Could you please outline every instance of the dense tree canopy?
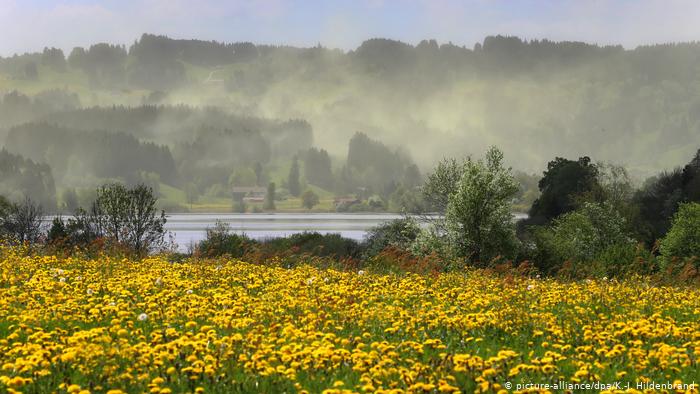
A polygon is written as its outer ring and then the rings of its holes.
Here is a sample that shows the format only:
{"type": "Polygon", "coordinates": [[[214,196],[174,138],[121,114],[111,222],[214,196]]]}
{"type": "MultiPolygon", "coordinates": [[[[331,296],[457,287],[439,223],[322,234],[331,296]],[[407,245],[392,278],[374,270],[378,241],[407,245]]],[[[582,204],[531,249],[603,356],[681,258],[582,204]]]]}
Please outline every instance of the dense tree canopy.
{"type": "Polygon", "coordinates": [[[304,174],[306,179],[309,183],[329,189],[333,187],[334,180],[331,165],[331,160],[327,151],[323,149],[310,148],[303,157],[304,161],[304,174]]]}
{"type": "Polygon", "coordinates": [[[634,201],[639,208],[639,222],[638,231],[643,235],[643,240],[650,244],[664,235],[669,229],[672,217],[678,209],[679,204],[689,202],[700,202],[700,149],[694,157],[686,166],[662,173],[647,180],[646,184],[634,195],[634,201]]]}
{"type": "Polygon", "coordinates": [[[8,197],[11,201],[18,202],[30,197],[42,206],[45,210],[50,210],[54,208],[56,204],[55,200],[56,192],[54,180],[51,169],[47,164],[41,163],[37,163],[30,159],[10,153],[3,148],[0,152],[0,195],[8,197]]]}
{"type": "Polygon", "coordinates": [[[538,184],[541,194],[533,204],[529,214],[534,223],[545,222],[575,209],[577,205],[576,198],[588,193],[598,193],[599,186],[597,180],[598,170],[588,157],[581,157],[576,161],[559,157],[548,163],[547,168],[538,184]]]}

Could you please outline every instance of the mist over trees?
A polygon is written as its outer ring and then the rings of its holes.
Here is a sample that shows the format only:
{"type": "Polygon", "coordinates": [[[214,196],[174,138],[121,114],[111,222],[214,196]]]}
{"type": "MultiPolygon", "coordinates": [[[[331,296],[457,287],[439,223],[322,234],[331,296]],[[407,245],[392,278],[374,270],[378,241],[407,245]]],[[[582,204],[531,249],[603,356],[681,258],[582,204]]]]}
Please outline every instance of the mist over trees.
{"type": "Polygon", "coordinates": [[[622,156],[633,173],[649,174],[669,163],[680,164],[683,156],[693,152],[686,147],[700,128],[696,114],[700,99],[692,87],[697,80],[695,66],[700,58],[700,45],[696,43],[653,45],[626,50],[620,46],[600,46],[577,42],[527,41],[516,37],[490,36],[471,48],[429,40],[413,45],[386,39],[370,39],[348,52],[321,47],[305,48],[174,39],[146,34],[129,46],[98,43],[86,48],[74,48],[66,60],[71,83],[55,83],[62,53],[49,47],[43,52],[0,59],[0,70],[11,78],[24,79],[27,63],[38,65],[37,83],[61,87],[95,90],[95,94],[80,97],[85,105],[139,104],[160,91],[162,103],[222,106],[250,116],[305,120],[316,128],[315,143],[335,155],[343,153],[343,143],[359,130],[392,145],[402,145],[409,139],[414,142],[405,147],[424,169],[440,159],[434,152],[443,151],[447,157],[478,152],[493,144],[500,145],[512,162],[528,172],[538,171],[550,156],[591,156],[608,161],[622,156]],[[659,155],[659,145],[668,148],[659,155]]]}
{"type": "MultiPolygon", "coordinates": [[[[181,39],[145,34],[130,44],[98,43],[65,51],[56,47],[0,59],[0,139],[7,152],[49,167],[55,185],[46,206],[68,206],[63,197],[65,190],[76,190],[80,201],[86,199],[80,189],[90,189],[106,181],[147,182],[158,193],[181,193],[180,206],[191,205],[195,188],[199,199],[230,198],[231,175],[255,172],[257,188],[275,182],[280,200],[289,195],[288,176],[294,157],[298,157],[299,185],[292,194],[301,194],[310,184],[336,196],[358,199],[384,209],[414,211],[426,208],[417,190],[425,174],[442,158],[479,154],[492,144],[501,148],[521,186],[516,198],[526,210],[539,194],[532,175],[540,172],[554,156],[563,158],[542,181],[588,171],[579,157],[625,165],[629,178],[637,182],[663,170],[670,171],[637,193],[642,216],[667,211],[694,187],[673,166],[682,165],[697,147],[700,133],[700,95],[697,91],[700,43],[684,43],[643,46],[633,48],[491,36],[471,48],[427,39],[416,45],[373,37],[349,52],[319,46],[308,48],[181,39]]],[[[556,190],[545,187],[531,212],[533,219],[545,222],[572,209],[576,199],[602,192],[588,174],[578,185],[558,185],[556,190]]],[[[670,221],[667,214],[641,229],[651,240],[668,229],[670,221]]],[[[20,172],[28,185],[33,175],[20,172]]]]}
{"type": "Polygon", "coordinates": [[[29,123],[10,129],[6,139],[6,148],[37,161],[44,162],[51,166],[57,177],[62,180],[67,177],[81,177],[92,176],[98,178],[115,178],[122,177],[134,181],[140,172],[148,172],[157,174],[163,182],[172,184],[176,179],[175,164],[168,148],[148,142],[142,142],[130,135],[122,133],[77,131],[54,126],[47,123],[29,123]]]}
{"type": "Polygon", "coordinates": [[[20,201],[25,199],[26,197],[31,196],[46,209],[51,209],[55,208],[56,189],[54,180],[51,169],[46,163],[37,163],[20,155],[10,153],[3,148],[0,152],[0,195],[4,196],[12,201],[20,201]]]}

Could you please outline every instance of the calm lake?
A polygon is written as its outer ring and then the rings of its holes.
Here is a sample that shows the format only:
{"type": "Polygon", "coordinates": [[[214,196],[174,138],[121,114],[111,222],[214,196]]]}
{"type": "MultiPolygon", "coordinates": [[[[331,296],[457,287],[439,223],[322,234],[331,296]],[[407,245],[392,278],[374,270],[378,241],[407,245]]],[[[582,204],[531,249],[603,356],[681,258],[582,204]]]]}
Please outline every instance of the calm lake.
{"type": "MultiPolygon", "coordinates": [[[[254,239],[262,239],[280,237],[302,232],[337,233],[344,237],[361,241],[368,229],[386,221],[401,218],[400,214],[376,214],[370,213],[362,214],[340,213],[301,213],[297,214],[291,213],[269,214],[265,213],[253,214],[206,214],[194,213],[192,214],[171,214],[167,216],[166,228],[174,234],[174,239],[181,251],[187,251],[192,245],[205,238],[207,228],[213,227],[218,220],[229,224],[232,231],[245,234],[254,239]]],[[[516,219],[521,219],[527,215],[515,214],[516,219]]]]}
{"type": "Polygon", "coordinates": [[[195,214],[171,214],[167,216],[166,229],[172,232],[180,250],[185,251],[193,244],[203,239],[206,235],[206,229],[214,226],[217,220],[229,224],[232,231],[238,233],[244,233],[251,238],[260,239],[282,237],[301,232],[337,233],[344,237],[362,241],[367,229],[386,221],[401,218],[399,214],[382,214],[302,213],[296,214],[292,213],[268,214],[264,213],[238,214],[195,214]]]}

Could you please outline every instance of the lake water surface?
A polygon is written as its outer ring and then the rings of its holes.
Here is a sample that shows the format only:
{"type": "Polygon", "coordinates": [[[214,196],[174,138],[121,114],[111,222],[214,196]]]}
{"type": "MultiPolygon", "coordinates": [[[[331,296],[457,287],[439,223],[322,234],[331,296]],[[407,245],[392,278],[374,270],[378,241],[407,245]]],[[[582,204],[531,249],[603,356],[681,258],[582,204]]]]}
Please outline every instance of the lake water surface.
{"type": "MultiPolygon", "coordinates": [[[[318,232],[323,234],[337,233],[344,237],[357,240],[362,240],[367,230],[381,223],[403,217],[398,214],[384,214],[366,213],[362,214],[342,213],[283,213],[275,214],[267,213],[235,214],[208,214],[195,213],[191,214],[171,214],[167,216],[166,229],[172,232],[180,250],[185,252],[193,245],[205,238],[207,229],[213,227],[218,220],[228,224],[233,232],[244,234],[257,240],[288,236],[295,233],[308,232],[318,232]]],[[[527,215],[515,214],[515,219],[521,219],[527,215]]]]}
{"type": "Polygon", "coordinates": [[[403,216],[396,214],[386,214],[312,213],[291,213],[269,214],[265,213],[237,214],[196,214],[171,214],[167,216],[166,229],[172,232],[180,250],[186,251],[190,246],[205,238],[207,228],[213,227],[218,220],[228,224],[233,232],[244,234],[255,239],[264,239],[288,236],[295,233],[308,232],[318,232],[323,234],[337,233],[344,237],[361,241],[368,229],[386,221],[397,219],[403,216]]]}

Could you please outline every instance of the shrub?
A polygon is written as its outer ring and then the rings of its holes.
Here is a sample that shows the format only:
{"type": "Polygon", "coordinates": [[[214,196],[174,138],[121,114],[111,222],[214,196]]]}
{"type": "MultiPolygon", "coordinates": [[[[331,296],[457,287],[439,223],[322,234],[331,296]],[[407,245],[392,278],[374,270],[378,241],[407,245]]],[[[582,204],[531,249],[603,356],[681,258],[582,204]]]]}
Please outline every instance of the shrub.
{"type": "Polygon", "coordinates": [[[423,256],[417,256],[407,251],[388,246],[387,248],[372,256],[365,261],[365,268],[373,272],[385,274],[389,273],[396,274],[403,274],[407,272],[425,274],[447,271],[450,267],[445,264],[444,260],[435,254],[431,254],[423,256]]]}
{"type": "Polygon", "coordinates": [[[372,195],[374,196],[369,197],[367,201],[368,206],[374,210],[384,210],[385,208],[385,204],[381,197],[377,195],[372,195]]]}
{"type": "Polygon", "coordinates": [[[560,270],[566,261],[570,263],[567,268],[573,276],[590,275],[603,276],[616,271],[621,261],[615,259],[619,257],[629,258],[634,250],[634,242],[626,230],[626,221],[614,208],[611,204],[603,203],[585,203],[582,207],[572,212],[567,213],[554,220],[551,225],[535,230],[535,242],[536,246],[535,259],[538,268],[545,272],[554,272],[560,270]]]}
{"type": "Polygon", "coordinates": [[[450,245],[449,240],[446,235],[440,232],[434,227],[430,227],[423,229],[417,234],[416,238],[411,244],[410,249],[413,254],[417,256],[427,256],[433,254],[440,256],[446,261],[453,260],[455,257],[453,253],[453,250],[450,245]]]}
{"type": "Polygon", "coordinates": [[[20,203],[9,203],[5,200],[0,201],[0,232],[4,233],[13,240],[19,243],[24,243],[33,244],[37,243],[42,235],[42,218],[44,214],[41,206],[27,197],[20,203]]]}
{"type": "Polygon", "coordinates": [[[397,219],[383,223],[368,230],[364,242],[364,256],[369,257],[377,255],[383,250],[390,246],[403,250],[408,250],[417,237],[420,232],[420,227],[414,218],[406,217],[407,218],[397,219]]]}
{"type": "Polygon", "coordinates": [[[667,266],[671,259],[676,258],[684,258],[700,257],[700,203],[686,203],[681,205],[673,217],[671,228],[666,235],[660,242],[661,262],[663,266],[667,266]]]}
{"type": "Polygon", "coordinates": [[[231,232],[230,225],[218,220],[213,228],[208,228],[206,232],[206,238],[197,245],[197,254],[207,257],[224,256],[224,255],[237,258],[242,257],[251,247],[255,242],[245,235],[236,234],[231,232]]]}
{"type": "Polygon", "coordinates": [[[361,250],[360,244],[352,239],[344,238],[339,234],[321,234],[317,232],[305,232],[294,234],[285,238],[278,238],[265,241],[260,245],[261,249],[270,254],[285,253],[290,251],[295,254],[305,254],[322,257],[334,257],[338,258],[349,257],[359,257],[361,250]]]}
{"type": "Polygon", "coordinates": [[[359,203],[354,203],[348,206],[347,207],[346,212],[352,213],[367,212],[371,212],[372,208],[365,202],[357,202],[359,203]]]}
{"type": "Polygon", "coordinates": [[[63,218],[60,216],[58,216],[53,218],[51,226],[47,234],[47,242],[52,245],[61,244],[65,242],[68,237],[68,233],[63,218]]]}
{"type": "Polygon", "coordinates": [[[302,206],[307,209],[312,209],[314,206],[319,204],[319,199],[318,195],[308,188],[301,196],[302,206]]]}

